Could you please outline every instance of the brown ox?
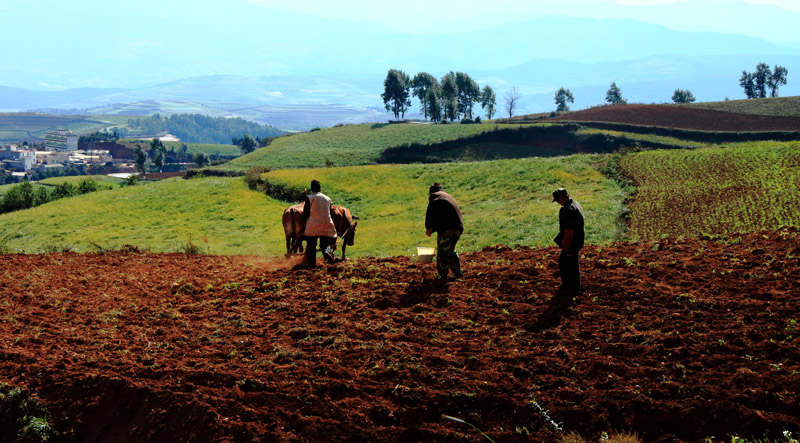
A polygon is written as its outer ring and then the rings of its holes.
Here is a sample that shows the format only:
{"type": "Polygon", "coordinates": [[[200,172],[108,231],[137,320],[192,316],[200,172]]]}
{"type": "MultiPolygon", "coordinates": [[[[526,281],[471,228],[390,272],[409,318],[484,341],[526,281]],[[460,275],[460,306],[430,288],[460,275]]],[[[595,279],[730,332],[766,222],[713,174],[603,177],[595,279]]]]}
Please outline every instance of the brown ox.
{"type": "MultiPolygon", "coordinates": [[[[304,238],[303,234],[305,229],[306,220],[303,216],[303,204],[301,203],[285,208],[282,219],[286,241],[287,255],[292,253],[303,252],[303,247],[302,242],[304,238]]],[[[339,238],[343,238],[342,249],[342,260],[345,260],[346,246],[354,244],[354,239],[357,223],[358,217],[352,216],[349,210],[343,206],[332,205],[332,218],[339,238]]],[[[335,251],[336,244],[332,247],[335,251]]]]}

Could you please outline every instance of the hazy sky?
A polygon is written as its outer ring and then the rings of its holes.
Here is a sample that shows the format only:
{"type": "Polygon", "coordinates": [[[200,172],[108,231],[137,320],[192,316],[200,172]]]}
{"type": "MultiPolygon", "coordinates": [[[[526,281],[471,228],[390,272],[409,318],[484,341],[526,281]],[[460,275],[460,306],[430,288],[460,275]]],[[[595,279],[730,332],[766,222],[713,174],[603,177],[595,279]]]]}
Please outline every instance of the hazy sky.
{"type": "Polygon", "coordinates": [[[525,20],[543,15],[566,15],[597,18],[629,18],[664,25],[679,30],[704,30],[746,34],[777,41],[800,42],[800,32],[789,35],[783,30],[770,33],[769,24],[766,20],[759,21],[756,10],[744,10],[741,6],[754,5],[766,5],[800,14],[800,1],[796,0],[558,0],[405,0],[401,2],[392,2],[381,0],[299,0],[295,1],[277,0],[244,0],[253,4],[272,9],[310,14],[330,18],[372,22],[416,33],[432,33],[441,28],[465,22],[475,27],[489,27],[513,21],[525,20]],[[395,8],[399,4],[403,4],[403,8],[395,8]]]}
{"type": "MultiPolygon", "coordinates": [[[[46,15],[79,21],[112,16],[124,27],[125,16],[150,16],[175,19],[208,18],[230,21],[240,5],[248,3],[266,9],[305,14],[334,19],[373,23],[399,30],[416,34],[450,33],[493,28],[511,22],[527,20],[543,16],[566,15],[601,19],[612,18],[631,19],[664,26],[679,31],[708,31],[746,35],[765,39],[777,43],[789,43],[800,48],[800,31],[796,30],[800,17],[800,0],[406,0],[400,1],[378,0],[140,0],[134,1],[82,0],[73,3],[60,0],[0,0],[0,28],[4,27],[3,10],[28,12],[32,21],[46,15]]],[[[37,32],[46,34],[47,28],[38,28],[37,32]]]]}
{"type": "MultiPolygon", "coordinates": [[[[800,0],[311,0],[81,0],[69,3],[62,0],[0,0],[0,28],[8,35],[25,36],[0,46],[0,85],[26,88],[131,87],[205,75],[315,75],[321,72],[374,73],[378,66],[435,70],[436,62],[446,58],[432,52],[438,43],[469,41],[472,48],[447,48],[449,69],[506,69],[536,60],[553,58],[575,62],[617,61],[670,53],[671,49],[651,43],[646,37],[666,35],[688,42],[681,55],[691,55],[703,48],[701,42],[715,48],[713,54],[769,54],[800,55],[800,0]],[[597,32],[607,36],[634,26],[653,35],[626,35],[623,42],[612,41],[588,55],[597,32]],[[547,52],[562,42],[563,52],[547,52]],[[464,34],[434,38],[428,34],[464,34]],[[708,31],[708,35],[690,35],[685,33],[708,31]],[[606,19],[623,19],[641,23],[613,21],[606,19]],[[564,20],[563,16],[577,17],[582,20],[564,20]],[[525,40],[525,48],[513,45],[525,40]],[[659,54],[648,52],[658,46],[659,54]],[[158,68],[141,70],[141,65],[158,68]],[[727,46],[714,46],[723,40],[727,46]]],[[[769,56],[770,64],[790,62],[769,56]]]]}

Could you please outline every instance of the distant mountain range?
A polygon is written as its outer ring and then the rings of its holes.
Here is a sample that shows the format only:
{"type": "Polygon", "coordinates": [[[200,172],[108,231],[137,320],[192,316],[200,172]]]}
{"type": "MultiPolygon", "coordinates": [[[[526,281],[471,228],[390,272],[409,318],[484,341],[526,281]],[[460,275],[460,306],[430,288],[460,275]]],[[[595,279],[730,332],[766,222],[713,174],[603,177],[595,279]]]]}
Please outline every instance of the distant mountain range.
{"type": "MultiPolygon", "coordinates": [[[[744,97],[738,83],[742,70],[753,71],[758,62],[784,66],[789,69],[788,82],[779,92],[783,96],[800,94],[800,49],[746,36],[706,32],[683,32],[630,20],[548,17],[472,32],[433,35],[410,35],[363,23],[349,24],[294,14],[270,12],[267,21],[254,22],[265,10],[246,4],[236,4],[243,19],[234,26],[211,25],[201,33],[189,29],[195,23],[167,23],[154,16],[138,30],[141,39],[135,44],[114,32],[113,23],[97,22],[92,31],[103,38],[94,40],[93,54],[103,54],[102,64],[73,48],[84,44],[71,34],[52,44],[52,52],[38,55],[38,63],[16,64],[25,51],[38,51],[27,39],[3,49],[9,53],[0,66],[0,84],[19,85],[26,78],[38,78],[46,84],[75,84],[79,79],[110,78],[127,88],[74,88],[48,92],[0,85],[0,111],[38,110],[98,114],[144,115],[188,112],[222,116],[236,116],[294,131],[333,124],[384,121],[389,118],[381,99],[383,77],[389,68],[403,69],[409,76],[424,70],[438,77],[450,70],[467,72],[481,84],[489,84],[496,90],[499,114],[504,114],[504,93],[514,86],[523,94],[517,114],[553,110],[553,93],[563,85],[575,94],[574,110],[603,103],[608,86],[615,81],[630,102],[669,102],[674,89],[690,89],[700,102],[744,97]],[[295,28],[316,26],[336,38],[311,41],[295,28]],[[164,34],[162,28],[170,31],[153,46],[150,35],[164,34]]],[[[415,99],[411,117],[419,110],[415,99]]]]}

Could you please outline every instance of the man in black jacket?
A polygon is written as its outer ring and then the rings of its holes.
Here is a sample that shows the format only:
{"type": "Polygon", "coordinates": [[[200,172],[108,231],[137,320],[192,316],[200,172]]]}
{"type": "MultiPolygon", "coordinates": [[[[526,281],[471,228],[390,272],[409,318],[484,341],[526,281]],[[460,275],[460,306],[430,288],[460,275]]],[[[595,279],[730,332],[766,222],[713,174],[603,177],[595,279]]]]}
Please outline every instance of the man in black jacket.
{"type": "Polygon", "coordinates": [[[437,270],[441,278],[446,279],[449,271],[457,278],[464,276],[460,265],[460,259],[456,251],[456,244],[463,232],[463,218],[458,204],[454,198],[442,190],[442,186],[435,182],[429,189],[429,203],[427,208],[425,221],[426,235],[430,237],[433,232],[437,232],[437,270]]]}
{"type": "Polygon", "coordinates": [[[558,188],[552,193],[554,202],[558,202],[562,207],[559,213],[559,233],[554,241],[562,248],[559,260],[559,266],[562,284],[560,293],[571,296],[577,296],[581,289],[581,279],[579,265],[579,251],[584,245],[585,234],[584,225],[584,214],[581,205],[570,197],[566,189],[558,188]]]}

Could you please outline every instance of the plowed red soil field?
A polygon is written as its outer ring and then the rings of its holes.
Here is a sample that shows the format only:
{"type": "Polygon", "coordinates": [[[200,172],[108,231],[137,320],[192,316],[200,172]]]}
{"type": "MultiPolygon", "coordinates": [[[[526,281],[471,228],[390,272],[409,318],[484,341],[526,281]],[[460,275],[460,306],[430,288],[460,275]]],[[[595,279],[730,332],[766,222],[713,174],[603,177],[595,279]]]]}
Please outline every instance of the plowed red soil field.
{"type": "Polygon", "coordinates": [[[602,431],[636,431],[644,442],[698,442],[709,436],[730,442],[730,435],[776,437],[784,430],[800,433],[800,232],[790,227],[779,231],[750,233],[726,241],[670,238],[654,242],[590,246],[583,250],[584,293],[573,301],[556,296],[558,250],[497,246],[462,255],[466,277],[445,283],[435,280],[434,264],[419,264],[403,257],[351,260],[313,270],[292,270],[292,262],[250,257],[131,253],[4,255],[0,257],[0,380],[37,394],[53,415],[51,422],[80,441],[480,441],[484,438],[470,426],[442,417],[453,416],[475,425],[496,441],[556,441],[563,432],[575,431],[596,442],[602,431]]]}
{"type": "Polygon", "coordinates": [[[800,131],[800,118],[796,117],[765,116],[740,114],[711,110],[670,105],[658,105],[632,104],[597,107],[558,116],[549,120],[562,121],[589,122],[600,122],[671,128],[690,130],[730,132],[782,131],[800,131]]]}

